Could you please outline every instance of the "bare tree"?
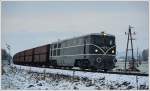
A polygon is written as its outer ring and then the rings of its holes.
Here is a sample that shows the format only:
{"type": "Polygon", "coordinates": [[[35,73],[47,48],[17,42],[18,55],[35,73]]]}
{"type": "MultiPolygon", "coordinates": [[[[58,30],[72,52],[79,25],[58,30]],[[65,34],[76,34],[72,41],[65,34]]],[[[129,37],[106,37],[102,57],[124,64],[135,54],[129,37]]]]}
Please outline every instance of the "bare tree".
{"type": "Polygon", "coordinates": [[[148,53],[149,49],[144,49],[142,53],[143,62],[144,61],[148,61],[148,56],[149,54],[148,53]]]}

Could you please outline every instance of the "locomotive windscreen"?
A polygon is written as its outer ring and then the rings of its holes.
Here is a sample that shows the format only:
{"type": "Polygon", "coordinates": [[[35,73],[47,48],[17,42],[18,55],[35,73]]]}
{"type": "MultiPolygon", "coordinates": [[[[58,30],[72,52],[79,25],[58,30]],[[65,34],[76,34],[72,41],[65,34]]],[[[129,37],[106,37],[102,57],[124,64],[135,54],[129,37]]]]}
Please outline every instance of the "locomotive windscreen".
{"type": "Polygon", "coordinates": [[[95,35],[93,36],[92,37],[92,43],[101,47],[105,47],[103,46],[107,47],[105,46],[110,47],[115,45],[115,37],[113,36],[108,36],[104,35],[106,36],[100,35],[95,35]]]}

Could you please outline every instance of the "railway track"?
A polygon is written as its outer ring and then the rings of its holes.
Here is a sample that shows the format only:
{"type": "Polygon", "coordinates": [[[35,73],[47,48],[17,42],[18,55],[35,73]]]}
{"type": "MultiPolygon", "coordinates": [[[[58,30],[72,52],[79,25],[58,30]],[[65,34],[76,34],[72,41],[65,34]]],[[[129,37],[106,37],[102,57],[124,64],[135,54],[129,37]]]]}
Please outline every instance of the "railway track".
{"type": "MultiPolygon", "coordinates": [[[[124,72],[110,71],[105,72],[103,71],[94,71],[88,70],[74,69],[63,69],[63,70],[76,71],[88,72],[92,72],[96,73],[94,72],[99,73],[113,74],[117,74],[124,75],[128,75],[141,76],[149,76],[149,74],[143,73],[139,73],[135,72],[137,73],[133,72],[135,73],[131,72],[124,72]]],[[[55,69],[59,69],[61,68],[57,68],[55,69]]]]}
{"type": "Polygon", "coordinates": [[[103,73],[110,74],[115,74],[126,75],[130,75],[143,76],[149,76],[149,74],[141,73],[133,73],[129,72],[131,73],[127,72],[116,72],[110,71],[106,72],[102,71],[93,71],[81,70],[75,70],[73,71],[78,71],[91,72],[103,73]]]}
{"type": "MultiPolygon", "coordinates": [[[[65,70],[72,71],[76,72],[74,71],[85,72],[99,73],[112,74],[126,75],[130,75],[139,76],[149,76],[149,74],[143,73],[137,73],[133,72],[135,73],[131,72],[124,72],[110,71],[106,72],[104,71],[100,71],[102,70],[97,71],[95,70],[96,71],[92,70],[85,69],[87,70],[75,69],[70,69],[62,68],[64,69],[56,68],[54,69],[65,70]]],[[[39,68],[46,68],[44,67],[36,67],[39,68]]],[[[47,68],[49,69],[53,69],[55,68],[47,68]]],[[[31,66],[26,66],[29,67],[31,66]]]]}

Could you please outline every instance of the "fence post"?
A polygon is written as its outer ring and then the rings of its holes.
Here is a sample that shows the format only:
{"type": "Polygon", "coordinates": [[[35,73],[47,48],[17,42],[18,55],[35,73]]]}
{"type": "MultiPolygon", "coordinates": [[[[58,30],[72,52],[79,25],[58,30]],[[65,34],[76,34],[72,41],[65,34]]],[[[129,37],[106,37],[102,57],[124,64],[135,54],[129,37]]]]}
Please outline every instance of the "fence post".
{"type": "Polygon", "coordinates": [[[31,72],[31,67],[30,65],[29,72],[30,74],[31,72]]]}
{"type": "Polygon", "coordinates": [[[138,76],[136,76],[136,79],[137,89],[138,91],[138,76]]]}
{"type": "Polygon", "coordinates": [[[106,81],[105,77],[104,77],[105,89],[106,91],[106,81]]]}
{"type": "Polygon", "coordinates": [[[21,71],[21,64],[20,66],[20,73],[21,71]]]}
{"type": "Polygon", "coordinates": [[[45,67],[43,73],[44,71],[44,81],[45,79],[46,70],[45,67]]]}
{"type": "Polygon", "coordinates": [[[73,70],[73,74],[72,79],[74,83],[75,75],[75,70],[73,70]]]}

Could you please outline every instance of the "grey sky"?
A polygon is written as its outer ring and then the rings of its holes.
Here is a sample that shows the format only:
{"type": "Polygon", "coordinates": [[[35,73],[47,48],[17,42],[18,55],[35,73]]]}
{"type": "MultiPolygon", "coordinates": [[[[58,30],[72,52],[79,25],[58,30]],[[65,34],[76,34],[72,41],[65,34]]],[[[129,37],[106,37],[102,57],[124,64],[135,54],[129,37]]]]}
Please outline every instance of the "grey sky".
{"type": "Polygon", "coordinates": [[[5,1],[7,2],[2,2],[2,48],[5,48],[5,44],[7,43],[11,45],[12,49],[12,54],[26,49],[35,47],[41,45],[50,43],[58,40],[59,39],[63,40],[64,39],[82,35],[90,33],[97,33],[103,31],[110,34],[114,34],[116,36],[117,50],[118,51],[124,51],[126,47],[126,41],[127,35],[126,37],[124,31],[128,31],[128,26],[129,24],[136,27],[132,30],[136,32],[136,36],[133,38],[136,38],[136,41],[134,41],[134,47],[137,48],[137,47],[141,50],[148,48],[148,39],[149,34],[148,27],[148,2],[141,1],[139,2],[135,1],[133,2],[129,1],[123,2],[101,2],[103,1],[89,2],[53,2],[15,2],[5,1]]]}

